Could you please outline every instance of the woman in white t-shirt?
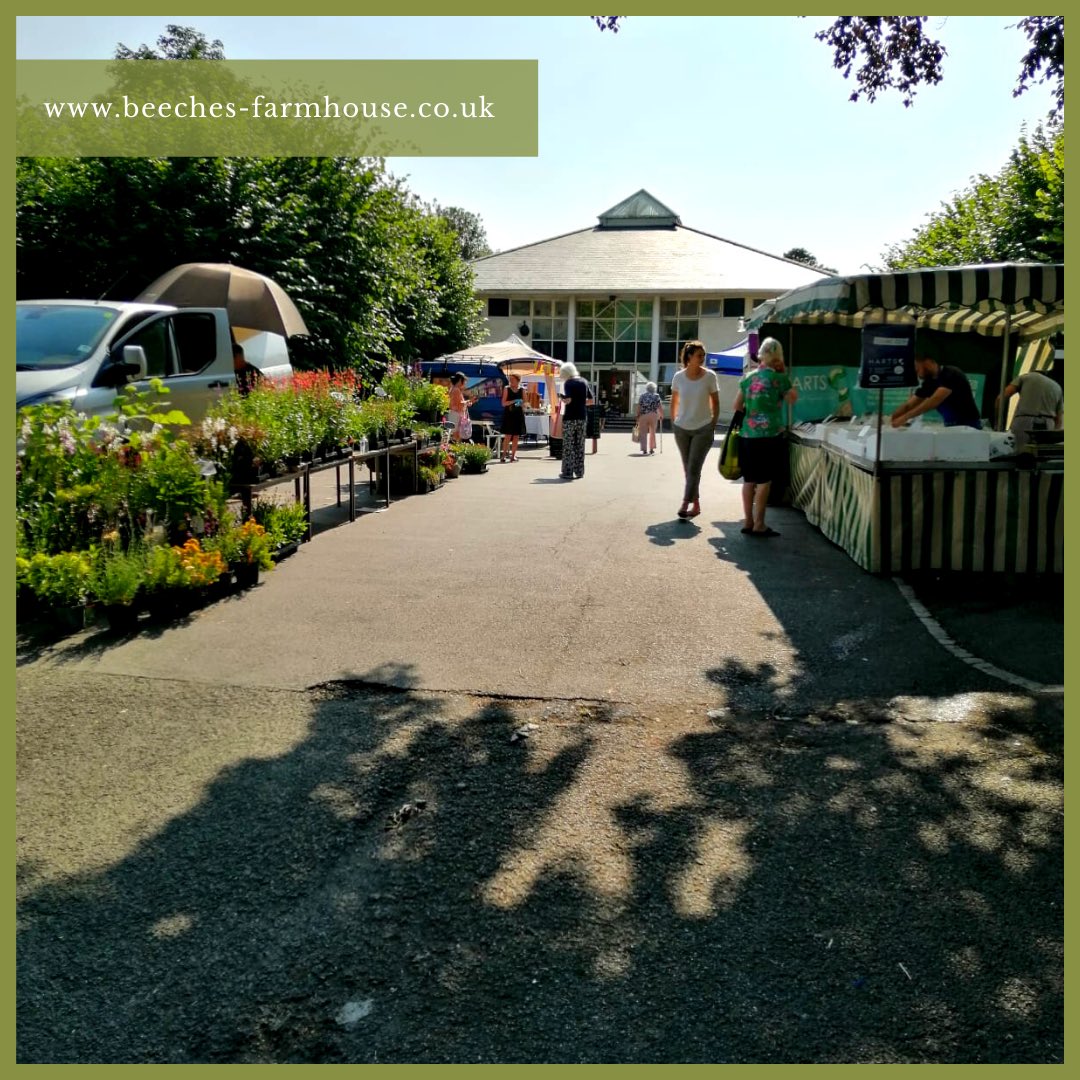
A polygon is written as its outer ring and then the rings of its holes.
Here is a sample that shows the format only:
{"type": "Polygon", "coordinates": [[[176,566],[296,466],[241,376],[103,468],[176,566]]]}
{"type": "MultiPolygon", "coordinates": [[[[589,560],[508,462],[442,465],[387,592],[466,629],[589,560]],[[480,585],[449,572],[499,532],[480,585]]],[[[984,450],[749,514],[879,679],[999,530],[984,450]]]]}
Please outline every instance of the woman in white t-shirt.
{"type": "Polygon", "coordinates": [[[675,374],[671,386],[671,410],[674,438],[682,459],[685,477],[685,484],[682,504],[678,512],[679,518],[688,519],[700,515],[699,487],[701,471],[706,457],[714,442],[715,430],[719,415],[719,387],[715,373],[705,368],[705,345],[697,340],[687,342],[683,347],[681,355],[682,369],[675,374]]]}

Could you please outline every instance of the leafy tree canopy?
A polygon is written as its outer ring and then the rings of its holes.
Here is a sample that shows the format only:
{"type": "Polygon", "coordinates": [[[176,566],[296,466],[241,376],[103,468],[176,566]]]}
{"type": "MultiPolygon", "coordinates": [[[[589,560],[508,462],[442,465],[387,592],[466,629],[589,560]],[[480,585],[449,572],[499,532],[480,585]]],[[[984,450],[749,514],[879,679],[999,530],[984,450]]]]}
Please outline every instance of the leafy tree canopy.
{"type": "MultiPolygon", "coordinates": [[[[854,71],[857,87],[850,95],[850,101],[858,101],[863,95],[872,103],[881,92],[891,89],[901,92],[905,106],[911,106],[918,87],[941,82],[946,51],[941,42],[926,32],[926,16],[843,16],[835,19],[831,25],[813,36],[833,49],[834,66],[848,79],[854,71]]],[[[1054,87],[1055,103],[1050,115],[1062,115],[1064,105],[1064,16],[1035,16],[1024,18],[1008,27],[1020,30],[1027,40],[1028,48],[1020,62],[1020,73],[1013,94],[1017,97],[1036,83],[1049,83],[1054,87]]],[[[592,16],[600,30],[617,32],[623,16],[592,16]]]]}
{"type": "Polygon", "coordinates": [[[209,41],[204,34],[191,27],[169,24],[166,28],[166,33],[158,37],[156,49],[144,44],[133,50],[121,43],[116,46],[114,58],[119,60],[140,59],[163,60],[221,60],[226,59],[222,40],[209,41]]]}
{"type": "Polygon", "coordinates": [[[435,204],[433,212],[444,219],[457,236],[461,256],[468,262],[491,254],[484,225],[478,214],[456,206],[444,207],[435,204]]]}
{"type": "MultiPolygon", "coordinates": [[[[375,158],[330,157],[290,158],[106,158],[17,159],[17,291],[20,298],[133,298],[162,273],[183,262],[230,262],[271,276],[289,293],[304,317],[312,336],[292,339],[289,346],[298,364],[377,370],[392,360],[408,361],[454,351],[480,339],[483,321],[459,235],[443,213],[426,210],[375,158]]],[[[223,46],[191,28],[170,25],[155,48],[117,46],[115,59],[224,59],[223,46]]],[[[473,215],[474,239],[484,237],[478,216],[473,215]]]]}
{"type": "Polygon", "coordinates": [[[813,268],[818,269],[830,274],[835,274],[836,270],[822,266],[818,261],[815,256],[805,249],[801,247],[794,247],[783,254],[783,258],[804,264],[813,268]]]}
{"type": "Polygon", "coordinates": [[[1064,262],[1064,128],[1055,121],[1045,130],[1041,125],[1031,134],[1023,133],[1007,164],[994,176],[982,174],[973,178],[969,186],[929,216],[907,241],[889,247],[883,256],[888,269],[1014,261],[1064,262]]]}

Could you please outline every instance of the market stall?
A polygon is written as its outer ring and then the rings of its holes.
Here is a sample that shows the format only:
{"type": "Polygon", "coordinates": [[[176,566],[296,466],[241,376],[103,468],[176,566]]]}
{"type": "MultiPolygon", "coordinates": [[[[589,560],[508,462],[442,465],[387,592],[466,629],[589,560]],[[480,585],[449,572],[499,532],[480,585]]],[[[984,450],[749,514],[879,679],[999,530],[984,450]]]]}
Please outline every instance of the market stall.
{"type": "Polygon", "coordinates": [[[1062,573],[1063,569],[1063,441],[1020,454],[1008,435],[988,428],[1004,426],[1004,410],[998,403],[1001,388],[1016,372],[1049,367],[1054,354],[1047,338],[1064,326],[1063,267],[1059,265],[1008,264],[828,278],[758,306],[746,328],[784,343],[791,376],[801,391],[791,430],[791,500],[816,525],[867,571],[887,573],[934,570],[1062,573]],[[913,323],[940,362],[959,365],[968,377],[987,430],[946,428],[923,417],[909,428],[891,429],[887,417],[910,393],[909,388],[879,393],[857,387],[859,336],[864,325],[913,323]]]}
{"type": "Polygon", "coordinates": [[[513,373],[519,374],[523,388],[534,391],[529,397],[529,404],[526,409],[526,425],[527,437],[543,438],[549,441],[559,438],[558,422],[559,418],[558,375],[561,365],[560,361],[535,352],[529,357],[521,357],[500,362],[499,367],[508,376],[513,373]]]}

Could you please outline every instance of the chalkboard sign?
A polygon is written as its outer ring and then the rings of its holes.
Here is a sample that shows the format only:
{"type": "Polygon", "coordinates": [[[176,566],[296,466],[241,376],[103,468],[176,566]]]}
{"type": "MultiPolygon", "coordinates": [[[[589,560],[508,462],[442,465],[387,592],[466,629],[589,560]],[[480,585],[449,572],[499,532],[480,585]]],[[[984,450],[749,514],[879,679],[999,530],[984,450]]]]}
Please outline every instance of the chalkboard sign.
{"type": "Polygon", "coordinates": [[[914,369],[915,347],[915,326],[902,324],[866,324],[862,330],[862,347],[858,387],[869,389],[884,389],[915,386],[918,381],[914,369]]]}

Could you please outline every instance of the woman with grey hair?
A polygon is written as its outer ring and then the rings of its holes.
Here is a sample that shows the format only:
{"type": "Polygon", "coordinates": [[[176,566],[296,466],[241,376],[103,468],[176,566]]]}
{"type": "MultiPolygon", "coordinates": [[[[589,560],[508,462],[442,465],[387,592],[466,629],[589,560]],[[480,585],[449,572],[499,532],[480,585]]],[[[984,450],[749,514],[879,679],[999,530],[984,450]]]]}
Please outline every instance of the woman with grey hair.
{"type": "Polygon", "coordinates": [[[584,477],[584,452],[586,433],[587,406],[593,403],[591,389],[586,381],[579,376],[576,366],[571,363],[564,363],[560,370],[560,378],[564,381],[560,396],[564,402],[563,423],[563,447],[561,479],[570,480],[584,477]]]}
{"type": "Polygon", "coordinates": [[[640,448],[642,456],[655,453],[656,445],[656,432],[663,419],[662,400],[658,394],[656,383],[648,382],[638,401],[636,415],[636,423],[640,448]]]}
{"type": "Polygon", "coordinates": [[[783,475],[788,447],[784,437],[785,427],[783,405],[797,401],[797,391],[787,373],[781,343],[768,337],[761,345],[758,355],[758,367],[742,378],[734,406],[735,410],[745,412],[739,435],[739,462],[743,476],[742,494],[744,521],[741,532],[750,536],[767,538],[781,535],[764,522],[772,481],[783,475]]]}

